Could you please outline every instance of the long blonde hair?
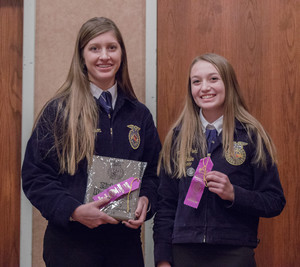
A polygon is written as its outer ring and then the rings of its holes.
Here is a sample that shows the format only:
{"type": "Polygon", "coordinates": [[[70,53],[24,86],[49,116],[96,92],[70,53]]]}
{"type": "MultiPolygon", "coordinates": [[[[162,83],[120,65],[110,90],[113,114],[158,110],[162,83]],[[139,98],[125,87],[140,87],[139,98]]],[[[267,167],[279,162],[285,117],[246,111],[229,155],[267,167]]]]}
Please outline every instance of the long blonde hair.
{"type": "Polygon", "coordinates": [[[63,84],[58,90],[52,99],[47,102],[37,117],[34,127],[35,129],[38,122],[46,119],[43,115],[45,109],[50,103],[57,102],[57,108],[52,130],[54,135],[54,148],[58,155],[60,167],[60,172],[67,172],[72,175],[76,172],[79,162],[86,158],[89,165],[94,154],[95,132],[98,121],[98,109],[96,103],[90,90],[90,84],[86,67],[84,62],[83,53],[84,48],[90,40],[105,32],[112,31],[120,45],[122,53],[121,64],[119,69],[116,74],[116,80],[119,88],[129,97],[135,99],[136,96],[133,90],[128,71],[127,55],[123,39],[121,34],[114,22],[107,18],[101,17],[96,17],[89,20],[83,24],[77,36],[74,53],[67,78],[63,84]]]}
{"type": "Polygon", "coordinates": [[[253,163],[266,167],[267,161],[264,146],[269,154],[273,164],[277,162],[275,146],[270,137],[259,122],[249,112],[243,99],[236,75],[234,70],[230,63],[223,57],[219,55],[211,53],[207,53],[196,57],[192,62],[189,69],[188,88],[185,105],[179,117],[173,125],[166,136],[159,160],[158,171],[159,173],[162,163],[166,172],[174,177],[179,178],[186,175],[185,167],[187,159],[195,146],[200,150],[200,154],[205,155],[207,149],[205,136],[203,132],[201,122],[199,118],[200,109],[195,102],[192,96],[190,74],[192,67],[199,61],[205,61],[211,63],[218,71],[221,77],[225,87],[225,95],[222,137],[223,151],[223,157],[226,152],[233,154],[233,143],[235,124],[235,119],[241,122],[244,126],[250,138],[255,135],[256,149],[253,163]]]}

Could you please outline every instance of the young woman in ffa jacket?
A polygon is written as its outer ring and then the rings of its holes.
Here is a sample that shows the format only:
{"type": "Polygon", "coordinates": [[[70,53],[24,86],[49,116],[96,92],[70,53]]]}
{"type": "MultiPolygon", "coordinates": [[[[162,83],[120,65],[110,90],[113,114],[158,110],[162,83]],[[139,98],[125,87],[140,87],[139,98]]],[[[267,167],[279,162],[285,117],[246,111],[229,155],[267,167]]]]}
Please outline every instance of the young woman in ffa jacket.
{"type": "Polygon", "coordinates": [[[100,17],[89,20],[83,24],[78,34],[72,61],[66,81],[51,100],[44,106],[35,123],[32,134],[28,142],[22,169],[23,190],[31,202],[49,222],[45,233],[43,257],[47,266],[125,266],[144,267],[140,236],[140,227],[145,220],[153,216],[156,208],[158,180],[156,173],[158,157],[161,146],[152,117],[148,109],[137,100],[129,79],[126,50],[121,34],[114,22],[106,18],[100,17]],[[109,200],[101,200],[84,204],[89,169],[94,155],[148,162],[142,181],[140,195],[135,213],[137,219],[120,222],[101,211],[100,207],[106,204],[109,200]],[[103,105],[102,96],[105,101],[103,105]]]}
{"type": "Polygon", "coordinates": [[[285,200],[276,165],[276,154],[273,142],[260,123],[249,113],[243,100],[235,73],[229,62],[221,56],[214,54],[204,54],[195,58],[191,65],[189,73],[188,90],[185,107],[178,119],[167,135],[161,154],[159,169],[160,174],[159,199],[159,206],[154,223],[155,261],[157,266],[196,267],[196,266],[225,267],[256,266],[253,249],[258,245],[257,233],[259,217],[271,217],[279,215],[285,206],[285,200]],[[214,136],[210,138],[213,132],[214,136]]]}

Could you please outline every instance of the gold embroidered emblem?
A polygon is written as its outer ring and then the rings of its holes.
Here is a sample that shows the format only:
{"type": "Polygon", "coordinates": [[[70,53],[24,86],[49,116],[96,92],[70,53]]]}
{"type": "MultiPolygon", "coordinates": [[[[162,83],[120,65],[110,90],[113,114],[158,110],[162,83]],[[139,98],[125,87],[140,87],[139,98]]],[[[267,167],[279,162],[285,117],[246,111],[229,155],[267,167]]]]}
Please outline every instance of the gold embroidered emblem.
{"type": "Polygon", "coordinates": [[[102,132],[100,128],[97,128],[95,131],[95,133],[101,133],[102,132]]]}
{"type": "Polygon", "coordinates": [[[243,164],[246,158],[246,153],[243,147],[249,144],[244,142],[239,141],[238,142],[234,142],[234,149],[233,156],[227,151],[225,154],[226,161],[232,165],[237,166],[243,164]]]}
{"type": "Polygon", "coordinates": [[[133,149],[137,149],[139,147],[140,143],[140,136],[139,132],[140,128],[138,126],[132,125],[127,125],[127,127],[131,129],[129,132],[128,136],[129,140],[129,142],[131,146],[133,149]]]}

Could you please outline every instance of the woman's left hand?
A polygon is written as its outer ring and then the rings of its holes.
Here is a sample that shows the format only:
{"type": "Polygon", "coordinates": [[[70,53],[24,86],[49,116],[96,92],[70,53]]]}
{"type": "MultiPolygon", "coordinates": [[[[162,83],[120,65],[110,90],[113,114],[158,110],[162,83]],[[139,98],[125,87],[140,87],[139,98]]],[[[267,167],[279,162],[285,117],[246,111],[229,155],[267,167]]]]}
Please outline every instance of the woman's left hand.
{"type": "Polygon", "coordinates": [[[234,200],[234,189],[227,175],[217,171],[210,171],[206,176],[207,184],[209,191],[210,191],[217,194],[218,196],[224,200],[227,200],[233,202],[234,200]]]}
{"type": "Polygon", "coordinates": [[[147,212],[148,206],[149,201],[147,197],[143,196],[139,198],[137,208],[135,212],[136,219],[134,220],[123,221],[122,223],[128,227],[134,229],[136,229],[141,226],[144,222],[145,221],[147,212]]]}

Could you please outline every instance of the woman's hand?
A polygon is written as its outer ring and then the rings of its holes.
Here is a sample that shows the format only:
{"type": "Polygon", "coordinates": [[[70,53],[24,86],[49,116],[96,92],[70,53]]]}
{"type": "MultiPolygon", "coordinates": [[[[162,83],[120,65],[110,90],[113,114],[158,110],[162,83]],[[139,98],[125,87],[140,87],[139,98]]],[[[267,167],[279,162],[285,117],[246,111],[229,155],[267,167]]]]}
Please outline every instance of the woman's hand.
{"type": "Polygon", "coordinates": [[[72,215],[72,219],[75,221],[79,222],[84,225],[91,229],[103,224],[117,224],[120,222],[115,219],[109,216],[100,210],[101,206],[102,207],[109,202],[109,201],[108,197],[107,199],[103,199],[89,203],[80,205],[80,206],[76,208],[72,215]]]}
{"type": "Polygon", "coordinates": [[[136,219],[134,220],[123,221],[122,223],[128,227],[134,229],[136,229],[141,226],[144,222],[145,221],[147,212],[148,206],[149,201],[147,197],[143,196],[139,198],[137,208],[135,212],[136,219]]]}
{"type": "Polygon", "coordinates": [[[207,184],[208,188],[211,192],[216,193],[221,199],[226,200],[233,202],[234,200],[234,189],[227,175],[217,171],[210,171],[206,176],[207,184]]]}
{"type": "Polygon", "coordinates": [[[170,263],[166,261],[161,261],[163,262],[159,262],[157,266],[158,267],[171,267],[170,263]]]}

